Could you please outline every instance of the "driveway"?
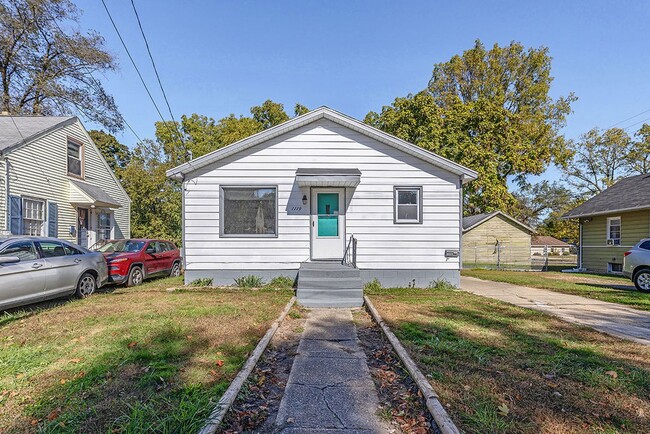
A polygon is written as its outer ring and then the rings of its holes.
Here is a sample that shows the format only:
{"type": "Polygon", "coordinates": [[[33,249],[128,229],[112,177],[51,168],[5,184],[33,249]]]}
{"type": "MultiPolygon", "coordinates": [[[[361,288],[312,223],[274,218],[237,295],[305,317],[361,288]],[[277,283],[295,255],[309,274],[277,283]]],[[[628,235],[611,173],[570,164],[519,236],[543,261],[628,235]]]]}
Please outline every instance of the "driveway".
{"type": "Polygon", "coordinates": [[[650,312],[638,310],[614,303],[606,302],[574,295],[565,294],[553,291],[479,279],[471,277],[461,276],[461,289],[482,296],[496,299],[522,307],[538,310],[558,317],[566,321],[590,327],[608,334],[640,343],[650,345],[650,312]]]}

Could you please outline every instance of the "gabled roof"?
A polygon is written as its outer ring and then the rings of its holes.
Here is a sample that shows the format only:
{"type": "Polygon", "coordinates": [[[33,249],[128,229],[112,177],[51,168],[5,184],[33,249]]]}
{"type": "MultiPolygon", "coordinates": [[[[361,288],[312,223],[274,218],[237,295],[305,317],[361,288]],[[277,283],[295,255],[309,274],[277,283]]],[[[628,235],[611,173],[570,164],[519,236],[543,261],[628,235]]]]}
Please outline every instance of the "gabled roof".
{"type": "Polygon", "coordinates": [[[471,216],[463,217],[463,232],[466,232],[496,216],[499,215],[524,229],[532,234],[536,231],[529,226],[522,223],[510,216],[500,211],[497,211],[489,213],[484,213],[476,215],[471,216]]]}
{"type": "Polygon", "coordinates": [[[571,245],[554,237],[550,236],[533,236],[531,240],[531,246],[535,247],[536,246],[564,247],[571,247],[571,245]]]}
{"type": "Polygon", "coordinates": [[[326,119],[351,129],[427,162],[462,177],[465,183],[477,178],[477,172],[463,166],[382,131],[327,107],[323,106],[300,116],[217,150],[167,171],[167,176],[176,179],[181,179],[186,175],[220,160],[254,146],[291,131],[321,119],[326,119]]]}
{"type": "Polygon", "coordinates": [[[563,215],[564,219],[583,217],[629,211],[650,209],[650,174],[645,174],[624,178],[600,193],[563,215]]]}
{"type": "Polygon", "coordinates": [[[14,148],[30,141],[41,135],[54,130],[67,123],[71,123],[75,121],[77,117],[39,116],[16,116],[0,115],[0,153],[5,153],[10,151],[14,148]]]}

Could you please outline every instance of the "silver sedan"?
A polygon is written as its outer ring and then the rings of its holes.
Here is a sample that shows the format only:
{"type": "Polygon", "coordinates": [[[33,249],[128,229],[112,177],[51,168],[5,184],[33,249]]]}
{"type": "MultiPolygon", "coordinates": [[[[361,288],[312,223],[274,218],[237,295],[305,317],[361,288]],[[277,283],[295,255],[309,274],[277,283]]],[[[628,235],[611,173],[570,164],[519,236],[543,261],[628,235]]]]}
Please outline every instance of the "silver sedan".
{"type": "Polygon", "coordinates": [[[59,239],[36,237],[0,238],[0,310],[73,294],[82,298],[90,295],[108,280],[107,266],[103,255],[59,239]]]}
{"type": "Polygon", "coordinates": [[[638,243],[630,250],[624,253],[623,274],[632,280],[638,290],[645,292],[650,292],[650,238],[645,238],[638,243]]]}

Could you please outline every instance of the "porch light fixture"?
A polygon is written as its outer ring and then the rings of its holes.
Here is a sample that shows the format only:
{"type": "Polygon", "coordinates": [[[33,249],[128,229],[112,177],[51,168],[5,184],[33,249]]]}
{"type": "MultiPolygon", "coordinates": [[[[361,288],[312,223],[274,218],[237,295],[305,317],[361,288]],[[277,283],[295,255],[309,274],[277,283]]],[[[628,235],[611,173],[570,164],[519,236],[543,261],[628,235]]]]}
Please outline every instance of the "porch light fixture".
{"type": "Polygon", "coordinates": [[[302,200],[303,205],[306,205],[307,203],[307,196],[305,195],[303,195],[302,200]]]}

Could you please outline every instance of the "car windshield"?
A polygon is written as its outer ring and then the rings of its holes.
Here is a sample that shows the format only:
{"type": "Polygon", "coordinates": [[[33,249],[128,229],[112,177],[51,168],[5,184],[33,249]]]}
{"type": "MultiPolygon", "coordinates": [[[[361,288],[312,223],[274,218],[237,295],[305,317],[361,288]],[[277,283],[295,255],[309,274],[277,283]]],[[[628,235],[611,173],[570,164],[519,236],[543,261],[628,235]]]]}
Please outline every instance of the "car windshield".
{"type": "Polygon", "coordinates": [[[137,252],[141,250],[145,244],[144,241],[126,240],[122,240],[116,241],[109,242],[104,245],[97,250],[103,253],[124,252],[137,252]]]}

